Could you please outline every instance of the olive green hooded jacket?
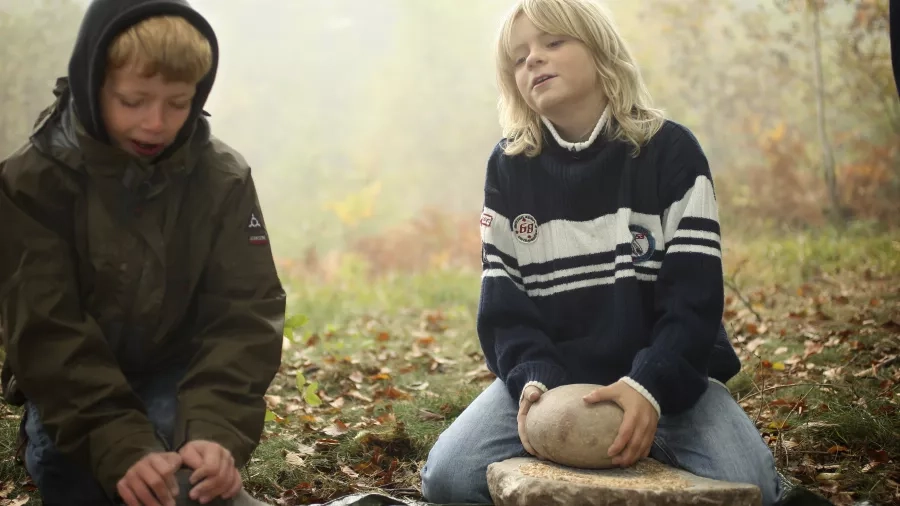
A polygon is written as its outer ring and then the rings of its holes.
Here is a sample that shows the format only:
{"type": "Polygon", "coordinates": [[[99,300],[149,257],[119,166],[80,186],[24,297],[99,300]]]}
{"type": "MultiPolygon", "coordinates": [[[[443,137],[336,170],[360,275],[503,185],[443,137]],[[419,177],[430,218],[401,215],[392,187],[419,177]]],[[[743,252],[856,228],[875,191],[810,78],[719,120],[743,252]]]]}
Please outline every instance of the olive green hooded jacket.
{"type": "Polygon", "coordinates": [[[57,449],[92,471],[111,497],[126,470],[148,452],[167,450],[149,422],[144,406],[129,386],[128,378],[153,373],[175,362],[189,360],[188,370],[179,388],[175,446],[199,439],[216,441],[232,452],[239,467],[246,463],[259,440],[265,419],[264,394],[280,365],[286,295],[277,274],[250,169],[241,155],[210,135],[207,119],[199,117],[183,143],[163,159],[148,164],[87,135],[73,110],[68,80],[58,80],[55,103],[41,114],[29,142],[0,165],[0,320],[7,355],[3,383],[5,398],[33,402],[57,449]]]}

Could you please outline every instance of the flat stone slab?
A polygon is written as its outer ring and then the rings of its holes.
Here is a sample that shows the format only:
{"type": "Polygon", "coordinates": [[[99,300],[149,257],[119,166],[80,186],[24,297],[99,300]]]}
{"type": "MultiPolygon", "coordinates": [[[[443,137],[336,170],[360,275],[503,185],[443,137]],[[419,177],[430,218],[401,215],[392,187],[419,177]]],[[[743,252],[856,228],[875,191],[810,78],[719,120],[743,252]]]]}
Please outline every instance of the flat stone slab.
{"type": "Polygon", "coordinates": [[[514,458],[488,466],[487,476],[490,493],[495,506],[608,506],[667,506],[698,505],[761,506],[761,491],[754,485],[725,482],[702,478],[682,470],[672,468],[652,459],[643,459],[630,468],[591,470],[571,468],[532,458],[514,458]]]}

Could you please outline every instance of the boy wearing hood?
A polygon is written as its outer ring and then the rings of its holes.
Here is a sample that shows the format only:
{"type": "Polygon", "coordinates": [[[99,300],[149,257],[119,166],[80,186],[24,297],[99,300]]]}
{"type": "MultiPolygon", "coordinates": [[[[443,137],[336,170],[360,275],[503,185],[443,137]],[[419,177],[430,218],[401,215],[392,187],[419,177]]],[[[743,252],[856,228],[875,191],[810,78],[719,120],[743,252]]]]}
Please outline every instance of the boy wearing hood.
{"type": "Polygon", "coordinates": [[[219,48],[212,27],[184,0],[94,0],[87,9],[70,61],[67,77],[57,81],[55,102],[41,114],[27,143],[0,164],[0,212],[4,235],[0,242],[0,327],[5,330],[4,398],[24,407],[24,461],[47,506],[92,504],[173,505],[178,492],[174,473],[181,468],[192,469],[190,497],[202,503],[235,497],[242,488],[240,472],[258,443],[264,425],[265,407],[263,396],[280,365],[285,297],[274,263],[250,168],[240,154],[212,136],[203,109],[216,75],[219,48]]]}

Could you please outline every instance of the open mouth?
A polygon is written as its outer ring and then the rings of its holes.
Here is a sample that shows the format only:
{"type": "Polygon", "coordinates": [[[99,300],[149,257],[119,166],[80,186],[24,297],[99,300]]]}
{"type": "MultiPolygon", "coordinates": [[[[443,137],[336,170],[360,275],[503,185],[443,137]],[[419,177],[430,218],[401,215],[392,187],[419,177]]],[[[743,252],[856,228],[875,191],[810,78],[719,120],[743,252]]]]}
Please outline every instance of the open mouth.
{"type": "Polygon", "coordinates": [[[132,139],[131,143],[133,150],[138,154],[142,156],[152,156],[157,154],[161,152],[164,148],[164,144],[155,144],[145,143],[133,140],[132,139]]]}
{"type": "Polygon", "coordinates": [[[534,79],[532,83],[533,87],[537,87],[546,82],[556,77],[557,76],[551,75],[541,75],[534,79]]]}

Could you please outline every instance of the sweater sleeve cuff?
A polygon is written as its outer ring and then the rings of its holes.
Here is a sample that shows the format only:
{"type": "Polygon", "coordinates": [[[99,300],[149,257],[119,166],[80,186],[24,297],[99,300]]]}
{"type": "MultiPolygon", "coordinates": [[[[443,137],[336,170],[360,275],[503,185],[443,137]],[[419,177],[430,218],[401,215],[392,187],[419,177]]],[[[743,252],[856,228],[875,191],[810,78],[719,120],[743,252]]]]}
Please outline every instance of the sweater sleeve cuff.
{"type": "Polygon", "coordinates": [[[543,394],[549,390],[543,383],[536,381],[528,381],[524,386],[519,397],[519,401],[520,403],[524,395],[525,389],[529,386],[534,386],[541,390],[543,394]]]}
{"type": "Polygon", "coordinates": [[[646,398],[648,402],[652,405],[657,414],[658,420],[661,416],[661,411],[660,407],[658,403],[652,394],[638,382],[631,378],[626,376],[621,378],[621,381],[634,389],[639,393],[646,398]]]}
{"type": "Polygon", "coordinates": [[[553,363],[545,362],[527,362],[519,365],[511,370],[506,379],[506,386],[511,396],[515,399],[519,399],[525,387],[529,384],[535,384],[539,383],[542,390],[547,391],[567,383],[567,374],[563,368],[553,363]]]}

